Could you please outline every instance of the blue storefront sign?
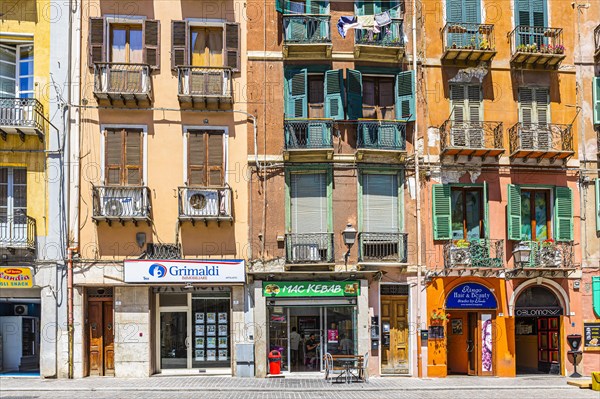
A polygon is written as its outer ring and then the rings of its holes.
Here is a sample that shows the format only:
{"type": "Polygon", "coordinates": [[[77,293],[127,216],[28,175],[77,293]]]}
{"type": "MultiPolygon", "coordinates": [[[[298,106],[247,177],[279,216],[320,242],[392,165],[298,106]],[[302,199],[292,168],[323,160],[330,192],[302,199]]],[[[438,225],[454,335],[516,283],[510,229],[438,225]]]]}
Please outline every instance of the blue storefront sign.
{"type": "Polygon", "coordinates": [[[486,287],[477,283],[464,283],[451,290],[446,300],[446,309],[497,309],[497,302],[495,297],[491,291],[486,287]]]}

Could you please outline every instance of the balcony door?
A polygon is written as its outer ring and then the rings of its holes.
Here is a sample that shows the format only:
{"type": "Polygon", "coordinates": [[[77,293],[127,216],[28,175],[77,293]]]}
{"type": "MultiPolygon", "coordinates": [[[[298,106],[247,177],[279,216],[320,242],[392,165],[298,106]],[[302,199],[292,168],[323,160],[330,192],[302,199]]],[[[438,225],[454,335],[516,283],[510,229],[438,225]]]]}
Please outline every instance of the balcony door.
{"type": "Polygon", "coordinates": [[[27,245],[27,170],[24,168],[0,168],[0,245],[5,246],[23,246],[27,245]]]}
{"type": "Polygon", "coordinates": [[[1,56],[0,63],[0,97],[11,98],[34,98],[34,84],[33,45],[29,44],[19,45],[10,45],[0,44],[0,51],[1,56]]]}
{"type": "Polygon", "coordinates": [[[479,48],[482,39],[478,26],[481,22],[481,9],[480,0],[447,0],[446,11],[447,22],[454,25],[458,25],[465,29],[460,33],[448,33],[448,44],[454,47],[463,48],[467,46],[475,46],[472,48],[479,48]]]}
{"type": "Polygon", "coordinates": [[[544,26],[547,26],[547,7],[546,0],[516,0],[516,26],[522,26],[519,31],[517,45],[529,45],[536,44],[538,47],[543,44],[547,44],[548,38],[544,36],[545,32],[544,26]]]}
{"type": "Polygon", "coordinates": [[[480,123],[483,119],[482,92],[480,85],[452,84],[450,88],[451,110],[452,130],[451,134],[452,146],[456,147],[479,148],[484,148],[484,143],[483,130],[480,123]]]}

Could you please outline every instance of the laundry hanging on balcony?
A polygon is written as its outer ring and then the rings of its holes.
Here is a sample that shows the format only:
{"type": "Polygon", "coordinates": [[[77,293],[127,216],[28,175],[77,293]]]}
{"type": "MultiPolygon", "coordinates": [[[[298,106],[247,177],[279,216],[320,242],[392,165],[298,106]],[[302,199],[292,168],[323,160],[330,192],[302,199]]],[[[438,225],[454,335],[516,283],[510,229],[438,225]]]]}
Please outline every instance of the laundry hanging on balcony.
{"type": "Polygon", "coordinates": [[[337,25],[339,34],[345,39],[348,29],[363,29],[373,33],[379,33],[381,27],[386,26],[392,23],[392,19],[390,13],[391,9],[381,13],[372,15],[350,16],[343,16],[339,18],[337,25]]]}

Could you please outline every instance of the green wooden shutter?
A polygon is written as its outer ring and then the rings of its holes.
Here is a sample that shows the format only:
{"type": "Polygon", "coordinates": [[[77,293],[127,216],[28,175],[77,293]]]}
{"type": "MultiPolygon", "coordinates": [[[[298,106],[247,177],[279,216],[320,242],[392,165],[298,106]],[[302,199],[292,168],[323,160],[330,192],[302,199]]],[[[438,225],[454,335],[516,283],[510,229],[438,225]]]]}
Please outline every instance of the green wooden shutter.
{"type": "Polygon", "coordinates": [[[432,186],[433,226],[434,240],[447,240],[451,239],[451,190],[450,185],[437,184],[432,186]]]}
{"type": "Polygon", "coordinates": [[[358,0],[355,5],[355,11],[356,15],[360,16],[365,15],[373,15],[381,12],[381,8],[380,1],[374,0],[358,0]]]}
{"type": "Polygon", "coordinates": [[[592,279],[592,287],[593,305],[593,309],[597,317],[600,318],[600,276],[593,276],[592,279]]]}
{"type": "Polygon", "coordinates": [[[555,229],[556,233],[555,238],[556,241],[573,241],[573,200],[572,191],[570,188],[557,186],[555,189],[555,207],[554,211],[555,223],[555,229]]]}
{"type": "Polygon", "coordinates": [[[277,12],[282,13],[283,13],[283,0],[275,0],[275,7],[277,12]]]}
{"type": "Polygon", "coordinates": [[[344,118],[343,96],[344,88],[342,70],[338,68],[338,70],[325,71],[324,87],[325,99],[324,110],[326,118],[331,118],[337,120],[343,120],[344,118]]]}
{"type": "Polygon", "coordinates": [[[593,117],[594,124],[600,124],[600,77],[596,77],[594,78],[593,87],[593,102],[594,106],[593,117]]]}
{"type": "Polygon", "coordinates": [[[510,184],[508,186],[508,195],[507,218],[507,224],[508,236],[510,240],[521,240],[521,191],[519,186],[510,184]]]}
{"type": "Polygon", "coordinates": [[[362,107],[363,103],[363,98],[362,73],[356,70],[347,69],[346,83],[347,91],[347,114],[349,120],[356,120],[363,117],[363,113],[362,107]]]}
{"type": "Polygon", "coordinates": [[[307,72],[306,68],[301,70],[286,70],[285,101],[285,118],[307,118],[307,72]]]}
{"type": "Polygon", "coordinates": [[[397,74],[396,79],[396,118],[400,120],[414,121],[416,116],[416,109],[414,87],[415,71],[405,71],[397,74]]]}
{"type": "Polygon", "coordinates": [[[600,178],[597,178],[595,181],[596,204],[596,228],[597,232],[600,232],[600,178]]]}
{"type": "Polygon", "coordinates": [[[489,239],[490,237],[490,231],[489,220],[490,222],[489,213],[489,203],[488,190],[488,186],[487,182],[483,182],[483,190],[484,212],[484,237],[489,239]]]}
{"type": "Polygon", "coordinates": [[[366,174],[363,174],[363,228],[365,232],[390,233],[395,233],[399,231],[398,224],[398,177],[394,174],[366,174]]]}

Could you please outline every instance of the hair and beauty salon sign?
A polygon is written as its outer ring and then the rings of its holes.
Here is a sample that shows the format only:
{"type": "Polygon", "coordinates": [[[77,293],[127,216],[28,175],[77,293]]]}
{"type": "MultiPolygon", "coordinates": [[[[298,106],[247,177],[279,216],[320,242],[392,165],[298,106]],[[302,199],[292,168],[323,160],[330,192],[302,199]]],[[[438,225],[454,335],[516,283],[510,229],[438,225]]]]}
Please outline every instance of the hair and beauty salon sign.
{"type": "Polygon", "coordinates": [[[268,297],[339,297],[358,296],[360,292],[360,283],[356,281],[344,281],[342,282],[328,281],[322,282],[263,282],[263,296],[268,297]]]}
{"type": "Polygon", "coordinates": [[[446,309],[497,309],[497,300],[489,288],[477,283],[464,283],[451,290],[446,301],[446,309]]]}
{"type": "Polygon", "coordinates": [[[127,283],[243,283],[245,280],[245,268],[243,260],[221,260],[217,261],[193,260],[126,260],[124,263],[124,281],[127,283]]]}

